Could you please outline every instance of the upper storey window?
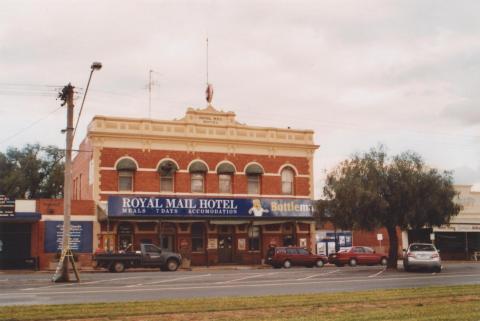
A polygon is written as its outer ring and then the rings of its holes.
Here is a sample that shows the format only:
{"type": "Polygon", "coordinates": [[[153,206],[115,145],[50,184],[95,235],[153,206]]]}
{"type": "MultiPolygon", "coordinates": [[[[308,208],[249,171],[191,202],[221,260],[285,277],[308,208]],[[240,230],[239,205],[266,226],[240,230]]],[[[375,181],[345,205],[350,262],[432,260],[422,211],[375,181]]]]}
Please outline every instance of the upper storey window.
{"type": "Polygon", "coordinates": [[[134,175],[137,167],[134,161],[128,158],[124,158],[117,163],[116,168],[118,175],[118,191],[133,191],[134,181],[134,175]]]}
{"type": "Polygon", "coordinates": [[[287,167],[282,170],[281,174],[282,190],[282,194],[287,195],[293,195],[294,193],[294,181],[295,173],[293,169],[289,167],[287,167]]]}
{"type": "Polygon", "coordinates": [[[229,163],[223,163],[217,167],[217,172],[219,180],[219,192],[222,193],[232,193],[232,188],[233,176],[235,172],[235,169],[233,165],[229,163]]]}
{"type": "Polygon", "coordinates": [[[250,194],[260,194],[261,192],[261,177],[263,173],[263,169],[257,164],[252,164],[247,167],[245,171],[247,178],[247,193],[250,194]]]}
{"type": "Polygon", "coordinates": [[[173,192],[174,190],[174,182],[175,174],[178,169],[177,165],[172,161],[170,160],[166,160],[161,162],[158,168],[158,172],[160,177],[160,191],[163,192],[173,192]]]}
{"type": "Polygon", "coordinates": [[[190,165],[189,169],[191,180],[191,192],[194,193],[204,193],[205,191],[205,176],[208,171],[208,168],[203,162],[197,161],[190,165]]]}

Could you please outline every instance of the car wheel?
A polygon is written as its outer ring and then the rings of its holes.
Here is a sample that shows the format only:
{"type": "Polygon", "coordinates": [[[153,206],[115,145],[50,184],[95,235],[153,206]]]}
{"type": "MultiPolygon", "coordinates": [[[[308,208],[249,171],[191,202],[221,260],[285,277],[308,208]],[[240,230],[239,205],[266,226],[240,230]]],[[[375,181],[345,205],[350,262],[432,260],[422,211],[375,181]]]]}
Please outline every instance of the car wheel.
{"type": "Polygon", "coordinates": [[[436,273],[440,273],[441,271],[441,267],[436,267],[432,270],[436,273]]]}
{"type": "Polygon", "coordinates": [[[388,263],[388,259],[385,257],[384,257],[380,260],[380,264],[383,266],[386,266],[388,263]]]}
{"type": "Polygon", "coordinates": [[[323,260],[317,260],[315,266],[319,268],[323,267],[325,263],[324,264],[323,260]]]}
{"type": "Polygon", "coordinates": [[[283,267],[288,269],[289,268],[291,267],[291,261],[289,260],[285,260],[283,264],[283,267]]]}
{"type": "Polygon", "coordinates": [[[115,272],[119,273],[124,272],[125,268],[125,266],[123,262],[115,262],[113,266],[113,268],[114,272],[115,272]]]}
{"type": "Polygon", "coordinates": [[[352,267],[358,266],[357,265],[357,260],[355,258],[351,258],[349,261],[349,265],[352,267]]]}
{"type": "Polygon", "coordinates": [[[172,272],[177,270],[179,265],[177,260],[173,259],[169,259],[166,264],[166,268],[167,270],[172,272]]]}

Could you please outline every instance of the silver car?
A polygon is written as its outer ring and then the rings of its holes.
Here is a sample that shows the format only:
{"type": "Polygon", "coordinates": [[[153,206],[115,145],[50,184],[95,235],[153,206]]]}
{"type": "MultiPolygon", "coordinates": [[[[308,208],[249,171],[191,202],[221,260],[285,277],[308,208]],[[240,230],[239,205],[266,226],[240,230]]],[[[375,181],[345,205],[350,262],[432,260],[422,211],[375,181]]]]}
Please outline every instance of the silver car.
{"type": "Polygon", "coordinates": [[[442,267],[441,263],[441,259],[438,251],[433,244],[425,243],[413,243],[409,245],[408,250],[405,250],[403,262],[405,272],[417,268],[421,268],[430,269],[436,272],[441,272],[442,267]]]}

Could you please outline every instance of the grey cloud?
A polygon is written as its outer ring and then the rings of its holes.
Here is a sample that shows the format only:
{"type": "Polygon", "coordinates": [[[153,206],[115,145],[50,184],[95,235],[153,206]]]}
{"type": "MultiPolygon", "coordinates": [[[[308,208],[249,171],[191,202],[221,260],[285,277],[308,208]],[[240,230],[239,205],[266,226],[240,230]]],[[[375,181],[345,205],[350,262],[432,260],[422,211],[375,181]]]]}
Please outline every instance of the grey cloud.
{"type": "Polygon", "coordinates": [[[475,100],[469,100],[463,103],[453,104],[446,106],[442,112],[441,116],[448,118],[466,126],[480,125],[480,98],[475,100]]]}

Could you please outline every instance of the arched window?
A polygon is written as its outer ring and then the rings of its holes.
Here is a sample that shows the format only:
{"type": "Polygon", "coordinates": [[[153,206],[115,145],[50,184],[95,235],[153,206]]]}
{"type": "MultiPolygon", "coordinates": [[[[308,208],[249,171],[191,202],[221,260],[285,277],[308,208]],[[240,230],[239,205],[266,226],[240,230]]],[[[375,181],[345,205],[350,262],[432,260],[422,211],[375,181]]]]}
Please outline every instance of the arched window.
{"type": "Polygon", "coordinates": [[[166,161],[162,161],[158,167],[158,172],[160,176],[160,191],[163,192],[173,192],[174,190],[174,180],[175,174],[178,169],[177,165],[172,161],[170,160],[164,160],[166,161]]]}
{"type": "Polygon", "coordinates": [[[191,227],[192,248],[192,252],[204,252],[205,248],[205,244],[204,240],[205,234],[205,228],[203,223],[193,223],[191,227]]]}
{"type": "Polygon", "coordinates": [[[229,163],[223,163],[217,167],[217,172],[219,179],[219,192],[222,193],[232,193],[232,186],[233,176],[235,172],[235,170],[234,166],[229,163]]]}
{"type": "Polygon", "coordinates": [[[295,173],[293,169],[289,167],[285,167],[282,171],[281,173],[282,193],[282,194],[287,195],[293,195],[294,193],[294,181],[295,173]]]}
{"type": "Polygon", "coordinates": [[[117,163],[116,168],[118,175],[118,191],[133,191],[134,181],[134,175],[137,167],[134,161],[128,158],[124,158],[117,163]]]}
{"type": "Polygon", "coordinates": [[[189,169],[191,180],[191,192],[194,193],[204,193],[205,189],[205,175],[208,170],[207,166],[202,162],[198,161],[196,161],[190,165],[189,169]]]}
{"type": "Polygon", "coordinates": [[[247,193],[250,194],[261,194],[261,176],[263,173],[263,169],[257,164],[252,164],[247,167],[245,171],[247,178],[247,193]]]}

